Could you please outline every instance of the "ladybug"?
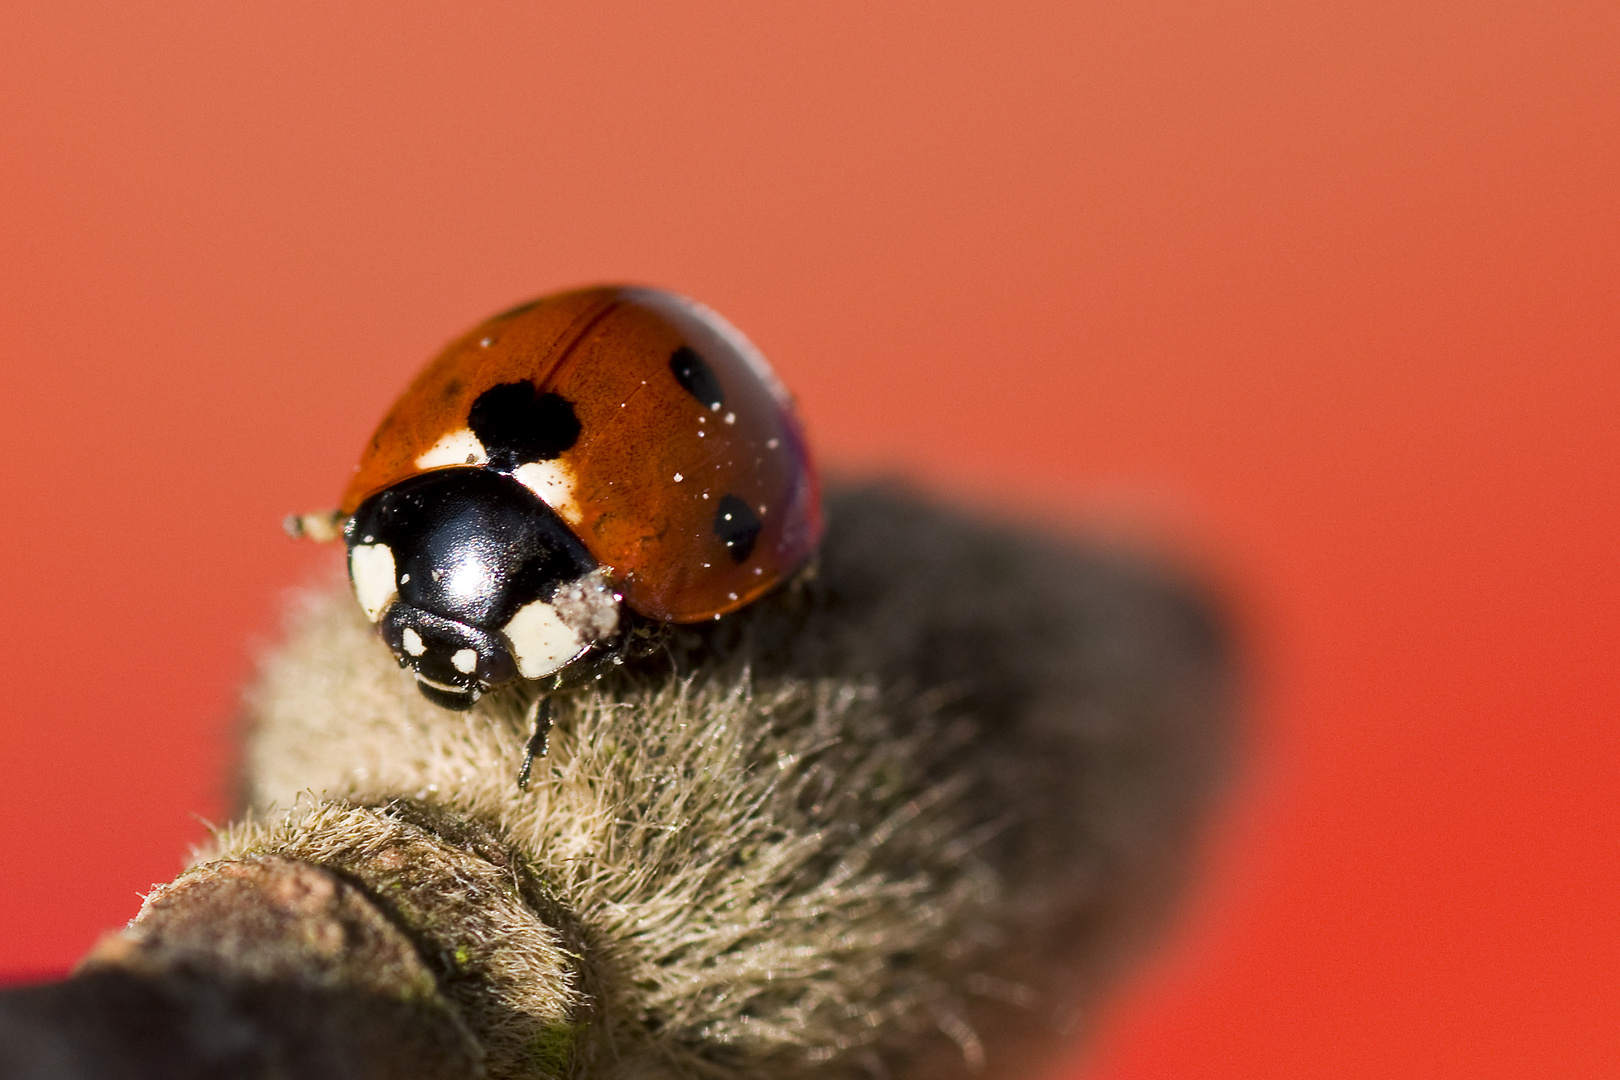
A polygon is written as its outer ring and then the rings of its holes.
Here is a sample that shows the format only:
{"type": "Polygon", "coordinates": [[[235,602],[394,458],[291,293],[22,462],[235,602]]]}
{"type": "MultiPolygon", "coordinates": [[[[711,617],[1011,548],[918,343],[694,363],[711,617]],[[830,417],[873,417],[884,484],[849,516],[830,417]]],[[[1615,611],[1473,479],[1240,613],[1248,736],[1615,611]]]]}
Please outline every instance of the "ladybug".
{"type": "MultiPolygon", "coordinates": [[[[637,620],[680,625],[721,618],[759,598],[808,563],[823,532],[818,482],[790,396],[757,350],[719,315],[683,296],[644,287],[598,287],[548,296],[497,315],[454,342],[416,377],[372,435],[336,513],[289,518],[289,532],[321,538],[342,532],[354,596],[425,698],[446,709],[463,710],[494,689],[521,680],[548,680],[554,689],[589,656],[613,655],[637,620]]],[[[536,748],[544,753],[544,725],[537,714],[536,748]]]]}

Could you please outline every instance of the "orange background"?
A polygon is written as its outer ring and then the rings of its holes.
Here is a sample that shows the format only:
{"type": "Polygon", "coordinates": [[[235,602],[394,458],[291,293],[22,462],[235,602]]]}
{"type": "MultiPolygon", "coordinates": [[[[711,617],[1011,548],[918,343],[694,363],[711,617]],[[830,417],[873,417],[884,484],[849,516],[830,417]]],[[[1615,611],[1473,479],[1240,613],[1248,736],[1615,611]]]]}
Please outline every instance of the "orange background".
{"type": "Polygon", "coordinates": [[[178,866],[184,847],[221,815],[234,695],[276,625],[279,597],[330,557],[279,535],[282,513],[332,504],[370,428],[415,368],[451,336],[510,302],[570,284],[624,279],[679,288],[718,308],[755,338],[797,392],[822,456],[847,470],[900,470],[957,499],[1168,544],[1226,583],[1253,657],[1252,760],[1211,843],[1205,879],[1168,944],[1117,999],[1085,1061],[1095,1076],[1596,1076],[1620,1070],[1620,853],[1616,846],[1620,321],[1620,9],[1611,2],[1129,3],[417,4],[9,4],[0,15],[0,524],[6,631],[0,651],[0,973],[57,974],[178,866]]]}

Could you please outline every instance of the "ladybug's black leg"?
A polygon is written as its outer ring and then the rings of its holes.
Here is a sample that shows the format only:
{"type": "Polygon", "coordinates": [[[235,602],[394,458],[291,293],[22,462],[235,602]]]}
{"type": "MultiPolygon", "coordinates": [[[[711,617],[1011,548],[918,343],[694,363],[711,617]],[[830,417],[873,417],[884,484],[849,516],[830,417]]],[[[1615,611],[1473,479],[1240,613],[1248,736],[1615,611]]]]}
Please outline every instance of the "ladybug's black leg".
{"type": "Polygon", "coordinates": [[[541,694],[530,708],[533,722],[533,733],[526,747],[517,783],[520,790],[526,790],[530,778],[533,758],[546,756],[548,735],[551,725],[551,702],[549,694],[541,694]]]}

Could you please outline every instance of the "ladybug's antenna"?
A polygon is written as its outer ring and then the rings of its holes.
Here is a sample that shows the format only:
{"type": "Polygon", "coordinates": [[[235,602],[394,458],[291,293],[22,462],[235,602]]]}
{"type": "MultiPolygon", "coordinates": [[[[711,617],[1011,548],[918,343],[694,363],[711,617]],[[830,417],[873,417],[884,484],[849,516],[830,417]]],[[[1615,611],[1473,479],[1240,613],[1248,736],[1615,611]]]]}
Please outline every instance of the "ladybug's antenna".
{"type": "Polygon", "coordinates": [[[342,516],[340,511],[334,510],[287,515],[283,520],[283,529],[293,539],[306,538],[319,543],[329,542],[339,537],[343,531],[340,523],[342,516]]]}
{"type": "Polygon", "coordinates": [[[530,707],[529,712],[533,727],[533,732],[526,746],[522,763],[516,784],[520,790],[526,790],[529,783],[533,761],[537,757],[545,757],[547,753],[547,743],[551,722],[551,699],[549,693],[542,693],[530,707]]]}

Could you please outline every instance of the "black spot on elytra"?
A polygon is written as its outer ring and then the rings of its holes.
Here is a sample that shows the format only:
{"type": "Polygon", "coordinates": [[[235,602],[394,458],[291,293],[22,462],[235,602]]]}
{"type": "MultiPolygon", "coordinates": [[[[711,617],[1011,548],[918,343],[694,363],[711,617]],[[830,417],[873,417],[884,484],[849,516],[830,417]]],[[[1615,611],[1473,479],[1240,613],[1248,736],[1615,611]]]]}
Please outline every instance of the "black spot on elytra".
{"type": "Polygon", "coordinates": [[[582,430],[571,403],[555,393],[540,393],[532,383],[523,381],[491,387],[475,400],[468,413],[468,426],[486,449],[491,467],[501,471],[510,471],[525,463],[555,458],[573,446],[582,430]]]}
{"type": "Polygon", "coordinates": [[[746,560],[751,554],[762,528],[762,523],[751,507],[739,497],[729,494],[719,500],[713,530],[725,545],[733,561],[740,563],[746,560]]]}
{"type": "Polygon", "coordinates": [[[674,351],[670,359],[670,369],[678,383],[690,394],[708,409],[717,410],[723,405],[724,397],[719,381],[712,370],[699,354],[688,346],[683,345],[674,351]]]}

